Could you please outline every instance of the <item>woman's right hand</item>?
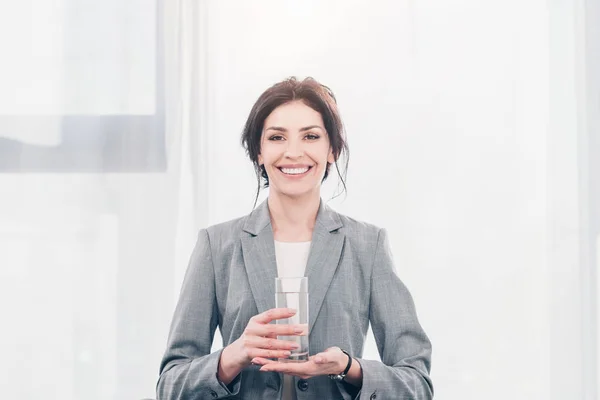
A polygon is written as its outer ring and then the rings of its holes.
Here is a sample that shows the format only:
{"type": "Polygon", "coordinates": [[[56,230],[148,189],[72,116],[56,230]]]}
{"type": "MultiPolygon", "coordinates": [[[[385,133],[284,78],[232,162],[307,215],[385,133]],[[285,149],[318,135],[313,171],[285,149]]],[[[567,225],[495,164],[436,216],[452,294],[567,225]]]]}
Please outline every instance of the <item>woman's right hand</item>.
{"type": "Polygon", "coordinates": [[[228,346],[223,349],[219,365],[219,378],[223,383],[228,384],[238,375],[241,370],[250,365],[252,359],[256,357],[269,358],[285,358],[290,355],[290,351],[298,348],[297,344],[288,340],[279,340],[276,336],[289,336],[306,334],[306,326],[281,324],[271,324],[272,321],[292,317],[297,311],[286,308],[274,308],[254,316],[249,321],[242,335],[228,346]]]}

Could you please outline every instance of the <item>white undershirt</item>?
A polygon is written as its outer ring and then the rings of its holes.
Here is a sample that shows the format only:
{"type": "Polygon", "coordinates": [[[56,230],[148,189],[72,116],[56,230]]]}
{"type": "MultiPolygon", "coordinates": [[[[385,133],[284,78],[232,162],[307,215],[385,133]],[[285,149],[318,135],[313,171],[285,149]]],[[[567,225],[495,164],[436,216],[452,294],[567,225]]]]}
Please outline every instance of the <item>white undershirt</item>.
{"type": "MultiPolygon", "coordinates": [[[[278,277],[301,277],[305,276],[305,272],[310,249],[311,242],[283,242],[275,241],[275,249],[278,277]]],[[[294,381],[292,376],[284,374],[282,396],[282,400],[297,400],[296,393],[294,386],[294,381]]]]}
{"type": "Polygon", "coordinates": [[[283,242],[275,241],[275,248],[276,258],[278,277],[301,277],[305,276],[305,271],[310,249],[311,242],[283,242]]]}

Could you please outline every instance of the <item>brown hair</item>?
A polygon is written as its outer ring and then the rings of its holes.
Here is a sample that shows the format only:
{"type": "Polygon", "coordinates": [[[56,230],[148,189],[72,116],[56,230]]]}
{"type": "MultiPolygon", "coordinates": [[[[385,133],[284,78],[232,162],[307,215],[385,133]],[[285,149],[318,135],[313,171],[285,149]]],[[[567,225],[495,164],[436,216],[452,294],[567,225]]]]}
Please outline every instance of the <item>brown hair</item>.
{"type": "MultiPolygon", "coordinates": [[[[296,77],[291,77],[283,81],[275,84],[262,93],[252,108],[246,122],[241,138],[241,142],[249,158],[253,162],[258,184],[254,206],[255,206],[261,189],[261,177],[264,181],[263,188],[267,188],[269,184],[269,179],[264,166],[259,166],[258,159],[261,149],[261,139],[264,122],[274,109],[286,103],[296,100],[300,100],[313,109],[321,114],[334,156],[336,170],[343,186],[343,191],[346,191],[345,179],[347,172],[349,154],[344,127],[339,112],[334,94],[327,86],[321,84],[311,77],[306,78],[300,82],[296,77]],[[343,153],[345,161],[342,175],[337,162],[343,153]]],[[[323,181],[328,177],[331,164],[328,163],[324,174],[323,181]]]]}

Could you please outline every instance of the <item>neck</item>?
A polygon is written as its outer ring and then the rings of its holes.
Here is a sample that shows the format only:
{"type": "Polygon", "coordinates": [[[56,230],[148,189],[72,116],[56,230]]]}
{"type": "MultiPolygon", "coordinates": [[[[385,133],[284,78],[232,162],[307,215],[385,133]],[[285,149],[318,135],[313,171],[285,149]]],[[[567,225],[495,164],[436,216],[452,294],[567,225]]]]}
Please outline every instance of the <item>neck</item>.
{"type": "Polygon", "coordinates": [[[276,240],[291,241],[297,241],[310,240],[315,223],[320,203],[320,193],[317,191],[299,199],[279,194],[274,192],[269,194],[268,203],[273,231],[276,240]]]}

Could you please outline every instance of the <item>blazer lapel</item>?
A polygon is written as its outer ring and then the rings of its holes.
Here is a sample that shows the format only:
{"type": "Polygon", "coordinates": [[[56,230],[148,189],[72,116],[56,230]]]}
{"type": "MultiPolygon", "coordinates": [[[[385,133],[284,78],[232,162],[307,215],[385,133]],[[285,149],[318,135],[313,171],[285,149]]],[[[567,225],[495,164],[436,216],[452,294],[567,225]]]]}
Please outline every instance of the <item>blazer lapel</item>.
{"type": "Polygon", "coordinates": [[[259,313],[275,307],[275,279],[277,276],[277,270],[273,235],[268,208],[266,199],[248,217],[243,229],[252,236],[242,236],[242,248],[245,265],[252,293],[259,313]]]}
{"type": "MultiPolygon", "coordinates": [[[[259,313],[275,307],[275,280],[277,272],[274,241],[267,200],[264,200],[248,217],[243,229],[251,235],[241,237],[242,248],[245,266],[251,288],[259,313]]],[[[344,233],[338,230],[343,226],[338,214],[327,206],[321,200],[312,237],[310,251],[305,274],[308,278],[309,300],[309,334],[315,322],[332,279],[339,264],[345,237],[344,233]]]]}
{"type": "Polygon", "coordinates": [[[325,296],[339,263],[345,238],[345,234],[338,229],[343,226],[338,214],[321,201],[316,222],[312,237],[312,242],[306,269],[306,275],[308,278],[309,300],[309,335],[319,313],[325,296]]]}

